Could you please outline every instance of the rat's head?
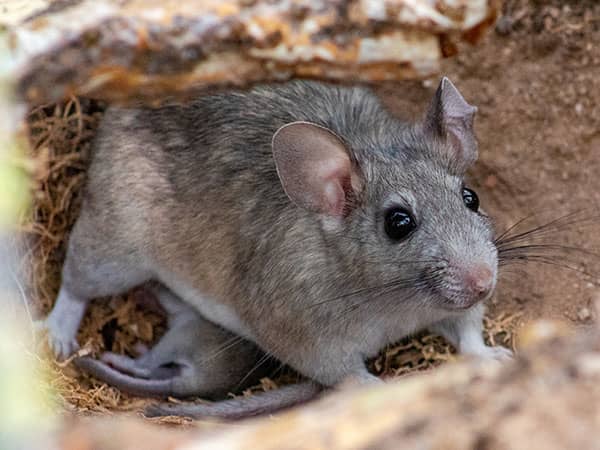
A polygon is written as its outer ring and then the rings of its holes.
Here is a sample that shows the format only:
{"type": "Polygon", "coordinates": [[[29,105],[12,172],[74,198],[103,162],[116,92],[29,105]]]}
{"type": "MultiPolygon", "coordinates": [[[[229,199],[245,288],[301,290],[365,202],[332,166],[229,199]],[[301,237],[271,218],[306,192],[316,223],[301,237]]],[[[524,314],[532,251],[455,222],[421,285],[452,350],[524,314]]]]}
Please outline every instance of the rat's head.
{"type": "Polygon", "coordinates": [[[295,204],[319,215],[327,241],[344,260],[345,267],[361,277],[372,296],[400,294],[403,289],[411,293],[402,300],[422,306],[455,310],[468,308],[490,296],[495,286],[497,270],[497,254],[490,222],[480,208],[477,194],[464,185],[463,177],[467,169],[477,158],[477,145],[473,130],[473,118],[476,108],[468,104],[448,79],[444,78],[431,102],[424,122],[413,127],[407,127],[393,120],[384,120],[384,125],[369,125],[366,138],[353,136],[349,128],[332,130],[309,122],[293,122],[279,129],[273,138],[273,152],[279,176],[285,191],[295,204]]]}

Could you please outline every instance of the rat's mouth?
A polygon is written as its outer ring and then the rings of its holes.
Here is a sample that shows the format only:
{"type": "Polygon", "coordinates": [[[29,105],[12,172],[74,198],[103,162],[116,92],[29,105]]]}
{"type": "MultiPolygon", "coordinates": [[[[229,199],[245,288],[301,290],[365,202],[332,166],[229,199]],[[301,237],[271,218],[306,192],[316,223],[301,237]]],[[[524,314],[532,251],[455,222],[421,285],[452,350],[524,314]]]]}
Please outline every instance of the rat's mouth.
{"type": "Polygon", "coordinates": [[[436,295],[440,300],[440,306],[444,309],[450,311],[465,311],[477,305],[477,304],[487,302],[493,295],[494,289],[491,290],[484,295],[479,296],[475,295],[471,295],[466,292],[458,290],[438,288],[433,288],[436,295]]]}

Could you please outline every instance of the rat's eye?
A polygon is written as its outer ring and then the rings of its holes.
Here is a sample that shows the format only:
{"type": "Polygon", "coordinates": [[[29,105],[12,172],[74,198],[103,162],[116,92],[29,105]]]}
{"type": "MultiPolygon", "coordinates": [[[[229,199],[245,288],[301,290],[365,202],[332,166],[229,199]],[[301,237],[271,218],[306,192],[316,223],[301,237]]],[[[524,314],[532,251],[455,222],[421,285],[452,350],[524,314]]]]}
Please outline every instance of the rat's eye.
{"type": "Polygon", "coordinates": [[[479,210],[479,199],[476,193],[472,190],[467,188],[463,188],[462,194],[465,205],[470,209],[476,212],[479,210]]]}
{"type": "Polygon", "coordinates": [[[400,240],[404,238],[416,228],[416,222],[410,213],[403,208],[395,207],[386,212],[384,225],[385,231],[390,238],[396,240],[400,240]]]}

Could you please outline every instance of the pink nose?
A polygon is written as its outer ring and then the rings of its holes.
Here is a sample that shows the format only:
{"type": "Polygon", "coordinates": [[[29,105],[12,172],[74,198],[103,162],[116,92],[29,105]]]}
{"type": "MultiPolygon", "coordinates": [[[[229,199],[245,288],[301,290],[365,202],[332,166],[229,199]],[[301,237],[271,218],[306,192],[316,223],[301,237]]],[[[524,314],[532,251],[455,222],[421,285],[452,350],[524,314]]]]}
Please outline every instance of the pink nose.
{"type": "Polygon", "coordinates": [[[464,281],[467,288],[472,294],[480,298],[484,297],[489,294],[493,287],[494,281],[494,275],[492,270],[486,265],[477,265],[466,272],[464,281]]]}

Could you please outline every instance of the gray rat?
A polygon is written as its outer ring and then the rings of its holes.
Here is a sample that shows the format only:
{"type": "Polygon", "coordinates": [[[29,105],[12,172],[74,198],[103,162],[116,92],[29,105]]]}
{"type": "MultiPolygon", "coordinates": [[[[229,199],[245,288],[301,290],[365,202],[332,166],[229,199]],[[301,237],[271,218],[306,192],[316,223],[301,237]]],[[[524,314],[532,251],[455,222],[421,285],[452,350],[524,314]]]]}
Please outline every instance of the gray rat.
{"type": "Polygon", "coordinates": [[[496,284],[498,261],[491,222],[480,209],[476,194],[464,186],[465,170],[477,160],[477,144],[473,129],[474,107],[468,104],[448,79],[442,79],[423,122],[412,124],[395,119],[369,89],[298,81],[202,97],[188,104],[149,108],[110,108],[106,113],[95,142],[81,214],[70,236],[59,297],[46,323],[54,353],[63,358],[77,349],[76,334],[89,299],[119,293],[150,280],[157,280],[208,321],[257,345],[261,350],[322,386],[333,386],[349,378],[365,383],[378,381],[364,363],[386,345],[427,327],[445,337],[462,353],[499,360],[511,354],[506,348],[485,346],[482,337],[483,304],[491,295],[496,284]]]}

